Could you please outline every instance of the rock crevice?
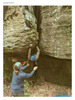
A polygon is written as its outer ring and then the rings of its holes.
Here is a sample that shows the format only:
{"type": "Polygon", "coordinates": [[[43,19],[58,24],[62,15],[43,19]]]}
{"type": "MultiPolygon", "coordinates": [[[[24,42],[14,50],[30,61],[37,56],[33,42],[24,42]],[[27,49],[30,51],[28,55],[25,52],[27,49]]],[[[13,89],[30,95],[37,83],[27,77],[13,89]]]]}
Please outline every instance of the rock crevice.
{"type": "Polygon", "coordinates": [[[71,6],[41,6],[37,7],[29,6],[10,6],[6,7],[5,5],[4,10],[4,25],[3,29],[4,37],[4,52],[7,53],[11,52],[12,53],[18,52],[19,53],[27,54],[28,47],[30,43],[33,43],[35,48],[36,42],[37,32],[38,30],[40,35],[39,46],[42,54],[50,56],[57,58],[64,59],[71,59],[71,37],[72,33],[71,29],[72,23],[72,15],[71,6]]]}

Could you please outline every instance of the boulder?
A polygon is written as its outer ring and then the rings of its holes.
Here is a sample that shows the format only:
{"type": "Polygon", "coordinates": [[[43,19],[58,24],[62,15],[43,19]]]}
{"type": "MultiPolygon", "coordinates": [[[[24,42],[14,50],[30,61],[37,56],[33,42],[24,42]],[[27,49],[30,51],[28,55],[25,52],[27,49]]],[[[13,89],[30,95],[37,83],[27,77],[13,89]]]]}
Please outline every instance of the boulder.
{"type": "Polygon", "coordinates": [[[28,48],[30,43],[33,43],[35,47],[37,32],[36,34],[37,30],[37,22],[36,18],[34,14],[34,11],[32,6],[4,6],[4,16],[3,20],[4,18],[3,29],[3,43],[4,43],[3,45],[4,49],[4,53],[16,53],[16,52],[20,53],[20,52],[24,54],[25,53],[27,53],[27,48],[28,48]]]}
{"type": "Polygon", "coordinates": [[[71,59],[71,48],[72,50],[71,46],[72,48],[71,44],[72,38],[71,40],[72,35],[71,37],[72,33],[71,35],[72,32],[71,31],[72,21],[71,23],[72,19],[72,13],[71,6],[41,6],[40,9],[41,23],[40,28],[41,32],[40,37],[40,47],[41,51],[43,54],[57,58],[66,59],[71,59]]]}

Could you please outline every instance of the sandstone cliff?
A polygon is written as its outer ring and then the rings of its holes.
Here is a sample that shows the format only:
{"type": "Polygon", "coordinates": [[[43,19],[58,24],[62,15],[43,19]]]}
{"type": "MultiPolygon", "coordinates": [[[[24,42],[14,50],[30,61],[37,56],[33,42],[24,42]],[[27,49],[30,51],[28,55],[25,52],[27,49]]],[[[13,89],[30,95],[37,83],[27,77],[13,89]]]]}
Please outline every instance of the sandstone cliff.
{"type": "Polygon", "coordinates": [[[41,23],[41,27],[40,25],[41,29],[40,42],[40,46],[42,52],[44,52],[42,53],[53,57],[67,59],[71,59],[71,33],[72,35],[71,30],[71,26],[72,24],[71,19],[72,21],[71,17],[72,19],[71,13],[72,15],[71,8],[70,6],[41,6],[40,9],[41,23]]]}
{"type": "MultiPolygon", "coordinates": [[[[13,70],[12,67],[13,63],[12,62],[12,58],[14,57],[18,59],[18,61],[22,61],[27,60],[27,56],[29,44],[31,43],[35,44],[34,45],[35,48],[37,33],[36,35],[37,29],[38,29],[40,37],[39,44],[40,49],[41,53],[39,58],[38,61],[38,65],[39,67],[36,75],[34,75],[34,76],[37,82],[37,78],[44,77],[45,80],[50,82],[59,84],[64,85],[71,85],[71,45],[71,36],[72,38],[71,26],[72,22],[71,21],[72,14],[71,7],[69,6],[42,6],[38,7],[26,6],[4,6],[4,16],[3,31],[3,35],[4,59],[4,79],[12,80],[11,79],[13,70]],[[38,9],[39,7],[39,11],[38,9]],[[57,59],[58,58],[60,59],[57,59]]],[[[33,62],[30,62],[30,66],[31,65],[27,70],[29,69],[29,73],[33,68],[34,66],[33,62]]],[[[32,51],[34,52],[33,49],[32,51]]],[[[26,70],[25,71],[26,73],[26,70]]]]}
{"type": "Polygon", "coordinates": [[[26,51],[30,43],[33,43],[35,46],[36,41],[36,37],[37,33],[36,35],[37,29],[37,21],[35,17],[33,7],[29,6],[24,6],[26,7],[22,6],[10,6],[6,7],[5,5],[4,10],[4,24],[3,31],[4,29],[3,34],[4,35],[3,38],[4,36],[3,40],[4,46],[3,44],[4,48],[4,52],[7,53],[11,53],[9,52],[13,53],[17,52],[26,54],[27,53],[26,51]]]}

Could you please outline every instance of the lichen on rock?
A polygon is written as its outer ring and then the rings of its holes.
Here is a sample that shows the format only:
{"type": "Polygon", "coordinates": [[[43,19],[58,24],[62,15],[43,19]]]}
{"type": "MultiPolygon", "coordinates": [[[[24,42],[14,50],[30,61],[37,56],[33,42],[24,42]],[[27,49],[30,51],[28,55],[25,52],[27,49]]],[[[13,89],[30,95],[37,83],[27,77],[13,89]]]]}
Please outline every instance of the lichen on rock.
{"type": "Polygon", "coordinates": [[[8,53],[11,52],[13,53],[18,52],[25,53],[25,52],[27,49],[30,43],[33,43],[35,46],[36,42],[36,38],[37,34],[36,35],[37,29],[37,22],[36,18],[34,14],[34,11],[32,6],[9,6],[5,7],[4,5],[4,11],[5,11],[4,14],[4,18],[3,33],[3,40],[4,46],[3,44],[4,50],[4,52],[8,53]],[[7,7],[7,10],[5,10],[6,9],[7,7]]]}
{"type": "Polygon", "coordinates": [[[41,29],[40,42],[40,48],[43,54],[47,54],[46,55],[58,58],[67,59],[71,59],[71,39],[72,41],[71,36],[72,38],[71,34],[72,36],[71,32],[72,34],[71,30],[72,22],[71,23],[72,19],[72,15],[71,6],[41,6],[40,8],[41,22],[40,31],[41,29]]]}

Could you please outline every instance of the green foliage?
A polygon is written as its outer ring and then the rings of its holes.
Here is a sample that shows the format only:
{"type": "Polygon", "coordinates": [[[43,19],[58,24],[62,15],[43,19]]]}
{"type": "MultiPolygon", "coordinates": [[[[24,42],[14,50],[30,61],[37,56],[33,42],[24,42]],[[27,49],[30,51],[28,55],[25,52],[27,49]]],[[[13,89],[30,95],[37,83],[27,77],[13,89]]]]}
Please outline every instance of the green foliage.
{"type": "Polygon", "coordinates": [[[3,87],[3,90],[7,89],[7,86],[5,84],[3,87]]]}
{"type": "Polygon", "coordinates": [[[25,90],[24,96],[30,96],[30,92],[29,94],[30,90],[30,85],[28,81],[26,80],[24,80],[24,92],[25,90]]]}
{"type": "Polygon", "coordinates": [[[3,88],[3,90],[9,89],[10,88],[10,84],[9,86],[4,85],[3,88]]]}
{"type": "Polygon", "coordinates": [[[10,88],[10,86],[7,87],[10,88]]]}

